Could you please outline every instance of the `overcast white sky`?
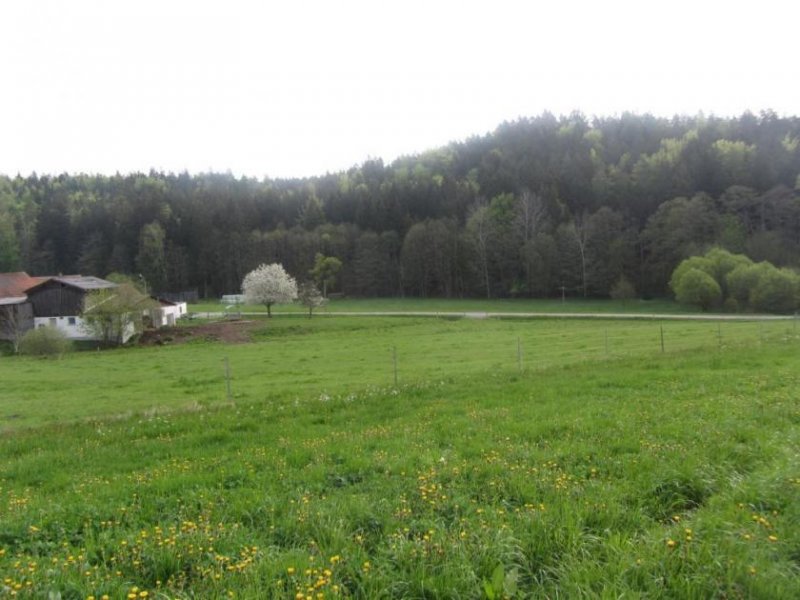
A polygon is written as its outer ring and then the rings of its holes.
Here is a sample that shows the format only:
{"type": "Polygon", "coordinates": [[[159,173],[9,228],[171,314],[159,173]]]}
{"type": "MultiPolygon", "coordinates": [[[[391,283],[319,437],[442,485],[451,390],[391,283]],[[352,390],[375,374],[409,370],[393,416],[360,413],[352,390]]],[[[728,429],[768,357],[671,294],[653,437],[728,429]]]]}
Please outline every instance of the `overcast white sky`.
{"type": "Polygon", "coordinates": [[[370,157],[395,158],[493,130],[500,122],[549,110],[557,115],[579,110],[589,116],[635,111],[664,115],[704,113],[725,116],[771,108],[782,114],[800,114],[800,64],[797,37],[800,9],[792,0],[748,2],[673,1],[428,1],[166,0],[4,0],[0,6],[0,173],[125,172],[154,168],[172,171],[225,171],[259,177],[304,176],[345,169],[370,157]]]}

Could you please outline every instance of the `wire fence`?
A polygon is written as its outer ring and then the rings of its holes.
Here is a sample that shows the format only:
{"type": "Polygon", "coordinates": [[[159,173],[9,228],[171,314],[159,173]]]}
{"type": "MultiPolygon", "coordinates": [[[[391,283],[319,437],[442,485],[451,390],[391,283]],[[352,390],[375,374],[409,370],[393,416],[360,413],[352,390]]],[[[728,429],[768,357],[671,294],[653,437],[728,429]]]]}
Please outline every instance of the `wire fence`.
{"type": "Polygon", "coordinates": [[[364,328],[327,343],[324,336],[306,335],[287,337],[256,354],[249,353],[233,359],[238,383],[262,381],[268,387],[296,387],[297,391],[332,392],[372,385],[388,387],[473,374],[528,373],[556,367],[637,357],[673,356],[688,352],[703,351],[723,354],[729,350],[800,341],[797,320],[745,321],[629,321],[590,319],[517,319],[476,321],[443,319],[425,319],[376,331],[364,322],[364,328]],[[277,365],[265,370],[264,363],[277,365]]]}
{"type": "MultiPolygon", "coordinates": [[[[539,327],[535,324],[520,322],[509,330],[509,335],[504,339],[497,335],[484,337],[463,335],[456,338],[426,345],[423,362],[418,359],[413,344],[394,345],[391,352],[392,378],[407,382],[439,375],[443,376],[461,373],[518,371],[523,372],[566,366],[578,363],[664,355],[673,355],[695,351],[722,353],[733,348],[752,348],[800,339],[796,321],[680,322],[618,322],[563,320],[555,326],[539,327]]],[[[388,374],[389,352],[385,354],[388,374]]]]}

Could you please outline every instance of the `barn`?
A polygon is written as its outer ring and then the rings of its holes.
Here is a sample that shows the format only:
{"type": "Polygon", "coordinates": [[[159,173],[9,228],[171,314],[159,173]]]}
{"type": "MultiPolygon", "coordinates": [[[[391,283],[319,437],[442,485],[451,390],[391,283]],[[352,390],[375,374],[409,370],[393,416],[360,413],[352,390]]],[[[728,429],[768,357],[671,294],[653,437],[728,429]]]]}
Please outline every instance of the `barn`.
{"type": "MultiPolygon", "coordinates": [[[[98,334],[88,329],[82,316],[86,308],[86,295],[94,291],[117,288],[118,284],[93,276],[74,275],[47,277],[31,277],[23,272],[10,273],[0,273],[0,339],[18,341],[30,328],[54,327],[63,332],[67,338],[75,340],[99,340],[98,334]]],[[[153,298],[156,307],[141,309],[150,319],[154,327],[173,326],[179,318],[186,316],[187,308],[186,302],[174,302],[159,298],[153,298]]],[[[123,344],[135,334],[135,327],[132,321],[125,328],[122,337],[123,344]]]]}
{"type": "Polygon", "coordinates": [[[0,340],[18,340],[28,330],[34,326],[34,318],[32,305],[27,300],[26,290],[42,282],[43,278],[32,277],[24,272],[15,272],[11,273],[0,273],[0,340]]]}
{"type": "MultiPolygon", "coordinates": [[[[64,333],[68,338],[78,340],[87,340],[97,338],[84,327],[84,322],[80,315],[83,314],[85,297],[89,293],[97,290],[115,288],[117,284],[92,276],[71,275],[67,276],[50,277],[26,291],[28,301],[32,307],[34,318],[34,326],[38,328],[48,326],[56,327],[64,333]]],[[[131,331],[124,341],[134,333],[131,331]]]]}

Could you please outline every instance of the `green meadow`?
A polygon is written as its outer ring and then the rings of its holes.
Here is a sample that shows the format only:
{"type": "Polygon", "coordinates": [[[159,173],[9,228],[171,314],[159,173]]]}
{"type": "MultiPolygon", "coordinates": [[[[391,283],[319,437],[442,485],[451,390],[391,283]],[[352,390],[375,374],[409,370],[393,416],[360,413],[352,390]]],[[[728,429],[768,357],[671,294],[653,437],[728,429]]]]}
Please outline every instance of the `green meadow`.
{"type": "Polygon", "coordinates": [[[755,345],[793,335],[800,329],[794,320],[759,322],[630,321],[579,319],[480,319],[399,317],[331,317],[310,319],[301,316],[254,320],[250,344],[209,343],[201,339],[190,343],[71,353],[56,361],[17,357],[0,360],[0,431],[55,422],[64,423],[87,417],[122,416],[145,412],[160,412],[212,405],[229,401],[224,360],[229,364],[231,400],[249,403],[279,399],[297,401],[320,396],[358,392],[368,388],[394,386],[396,368],[398,384],[434,381],[484,372],[488,374],[531,372],[582,363],[663,354],[670,355],[692,349],[711,349],[755,345]]]}
{"type": "Polygon", "coordinates": [[[2,356],[0,366],[0,598],[120,599],[173,598],[788,598],[800,598],[800,336],[793,321],[735,322],[337,317],[278,317],[249,324],[252,341],[238,345],[206,340],[97,352],[77,352],[54,361],[2,356]]]}
{"type": "MultiPolygon", "coordinates": [[[[697,312],[695,308],[680,304],[670,299],[614,301],[603,299],[584,299],[570,298],[563,301],[559,299],[490,299],[393,298],[351,299],[332,299],[323,307],[316,310],[320,314],[352,312],[440,312],[555,313],[624,313],[647,314],[683,314],[697,312]]],[[[205,301],[189,305],[189,311],[197,313],[225,311],[229,305],[213,301],[205,301]]],[[[272,310],[277,312],[300,313],[307,311],[301,305],[295,304],[273,306],[272,310]]],[[[236,305],[227,310],[251,312],[266,312],[266,307],[262,305],[236,305]]]]}

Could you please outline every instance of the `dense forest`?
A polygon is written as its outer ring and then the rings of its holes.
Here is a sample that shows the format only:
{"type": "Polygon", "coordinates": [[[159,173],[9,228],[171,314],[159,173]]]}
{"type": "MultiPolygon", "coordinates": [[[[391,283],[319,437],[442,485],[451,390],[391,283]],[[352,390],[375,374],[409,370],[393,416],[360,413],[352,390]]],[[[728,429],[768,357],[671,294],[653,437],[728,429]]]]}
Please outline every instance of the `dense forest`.
{"type": "Polygon", "coordinates": [[[0,177],[0,271],[26,270],[31,274],[81,273],[101,276],[113,272],[142,276],[154,291],[198,290],[203,298],[238,292],[245,274],[261,263],[279,262],[299,280],[307,278],[317,253],[338,258],[344,263],[334,290],[353,296],[440,296],[541,297],[559,295],[604,297],[623,276],[643,297],[665,295],[672,270],[683,259],[716,246],[781,266],[800,267],[800,119],[765,112],[732,118],[698,116],[667,119],[635,114],[591,119],[579,114],[561,117],[545,114],[502,124],[494,132],[386,164],[374,159],[343,172],[302,179],[255,179],[222,174],[39,175],[0,177]]]}

